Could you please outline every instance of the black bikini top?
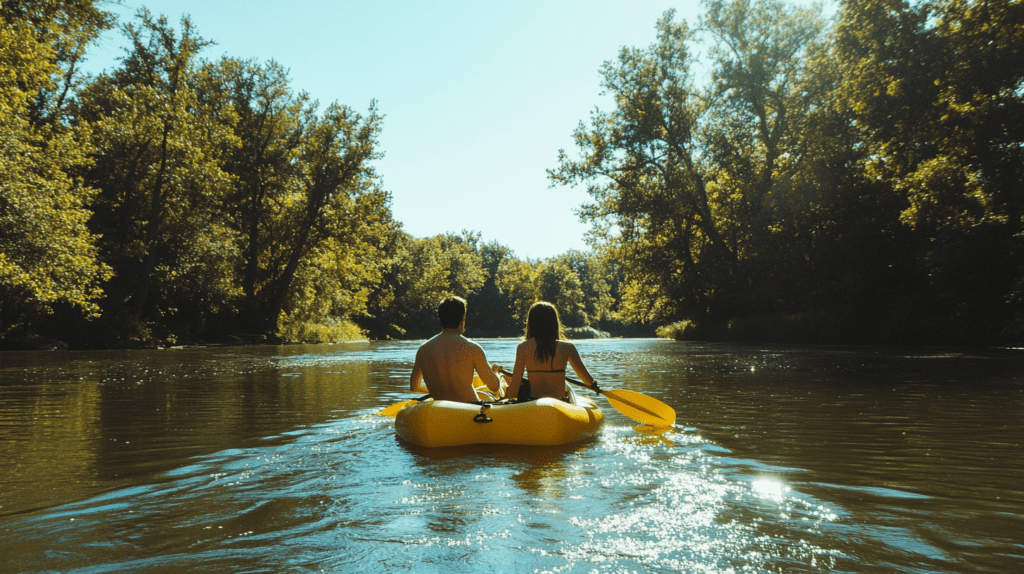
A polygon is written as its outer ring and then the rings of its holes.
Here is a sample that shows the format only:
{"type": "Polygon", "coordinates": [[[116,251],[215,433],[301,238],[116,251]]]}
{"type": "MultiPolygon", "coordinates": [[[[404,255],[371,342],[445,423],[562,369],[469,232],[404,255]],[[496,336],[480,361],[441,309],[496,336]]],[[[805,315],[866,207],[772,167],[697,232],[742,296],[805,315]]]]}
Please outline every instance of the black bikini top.
{"type": "MultiPolygon", "coordinates": [[[[566,370],[564,368],[560,370],[534,370],[526,369],[528,373],[566,373],[566,370]]],[[[554,355],[551,358],[552,365],[554,361],[554,355]]],[[[556,347],[557,349],[557,344],[556,347]]]]}

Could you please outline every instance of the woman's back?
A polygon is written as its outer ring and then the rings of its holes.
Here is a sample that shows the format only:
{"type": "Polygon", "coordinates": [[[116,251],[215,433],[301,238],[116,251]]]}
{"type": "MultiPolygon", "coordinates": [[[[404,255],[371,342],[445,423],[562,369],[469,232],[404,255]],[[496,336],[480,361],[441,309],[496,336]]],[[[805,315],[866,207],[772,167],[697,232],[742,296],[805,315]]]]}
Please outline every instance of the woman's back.
{"type": "MultiPolygon", "coordinates": [[[[519,344],[513,378],[524,375],[523,370],[525,366],[525,376],[529,379],[531,387],[530,395],[535,398],[550,397],[561,399],[566,395],[565,387],[566,369],[570,365],[578,377],[587,385],[593,385],[593,378],[583,363],[574,344],[566,341],[556,340],[554,355],[542,361],[538,360],[536,351],[537,339],[531,338],[519,344]]],[[[518,384],[514,387],[518,390],[518,384]]]]}
{"type": "Polygon", "coordinates": [[[531,381],[531,395],[535,398],[545,397],[564,398],[566,369],[569,357],[568,349],[572,344],[556,340],[554,355],[544,362],[538,361],[536,354],[537,340],[532,338],[519,345],[522,354],[527,378],[531,381]]]}

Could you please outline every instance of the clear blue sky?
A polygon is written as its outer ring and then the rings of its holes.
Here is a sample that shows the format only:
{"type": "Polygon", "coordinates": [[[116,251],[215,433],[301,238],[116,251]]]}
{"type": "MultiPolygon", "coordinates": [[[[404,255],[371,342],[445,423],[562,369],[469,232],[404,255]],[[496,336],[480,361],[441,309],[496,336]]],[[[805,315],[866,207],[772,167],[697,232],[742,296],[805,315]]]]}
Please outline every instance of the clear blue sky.
{"type": "MultiPolygon", "coordinates": [[[[376,164],[385,189],[391,191],[394,216],[416,238],[466,229],[481,231],[484,242],[495,240],[511,248],[519,258],[547,258],[572,249],[587,249],[582,237],[587,229],[573,211],[589,199],[583,188],[550,188],[545,170],[555,167],[559,148],[574,153],[571,133],[595,106],[610,110],[610,99],[601,96],[599,68],[604,61],[616,58],[621,46],[647,46],[655,40],[655,23],[665,10],[676,6],[677,16],[696,26],[697,2],[672,3],[664,0],[548,0],[521,2],[464,1],[456,2],[289,0],[125,0],[113,9],[126,22],[141,6],[168,17],[177,29],[182,14],[188,14],[201,37],[217,42],[203,54],[211,60],[223,55],[265,61],[273,59],[289,69],[293,89],[308,92],[323,105],[336,101],[363,112],[374,98],[386,119],[379,144],[387,156],[376,164]]],[[[114,66],[126,43],[121,32],[108,32],[90,54],[88,69],[94,72],[114,66]]]]}

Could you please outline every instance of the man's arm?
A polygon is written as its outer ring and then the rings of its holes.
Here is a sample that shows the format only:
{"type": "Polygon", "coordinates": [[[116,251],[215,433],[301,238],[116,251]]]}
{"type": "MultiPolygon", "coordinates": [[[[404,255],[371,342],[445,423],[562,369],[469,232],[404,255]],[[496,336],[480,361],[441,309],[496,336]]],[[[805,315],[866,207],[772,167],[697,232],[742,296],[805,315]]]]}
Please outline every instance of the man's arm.
{"type": "Polygon", "coordinates": [[[474,342],[473,363],[474,369],[489,389],[497,395],[500,394],[501,381],[492,370],[491,366],[487,361],[486,356],[482,348],[474,342]]]}
{"type": "Polygon", "coordinates": [[[422,367],[420,359],[420,351],[417,351],[416,357],[410,379],[410,391],[415,393],[424,392],[429,392],[429,390],[423,382],[422,379],[422,367]]]}

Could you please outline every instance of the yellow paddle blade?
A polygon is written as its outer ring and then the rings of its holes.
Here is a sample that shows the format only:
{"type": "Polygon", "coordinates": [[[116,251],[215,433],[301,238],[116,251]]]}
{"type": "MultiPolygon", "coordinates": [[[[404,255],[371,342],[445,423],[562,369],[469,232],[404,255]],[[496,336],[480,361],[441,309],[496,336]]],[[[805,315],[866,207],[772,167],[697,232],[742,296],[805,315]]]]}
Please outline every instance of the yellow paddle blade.
{"type": "Polygon", "coordinates": [[[627,390],[602,390],[601,393],[615,409],[624,415],[642,424],[654,426],[672,426],[676,419],[676,411],[668,405],[658,400],[643,394],[627,390]]]}
{"type": "Polygon", "coordinates": [[[418,403],[416,399],[402,402],[391,405],[374,414],[389,417],[393,417],[397,416],[398,412],[407,406],[408,406],[418,403]]]}

